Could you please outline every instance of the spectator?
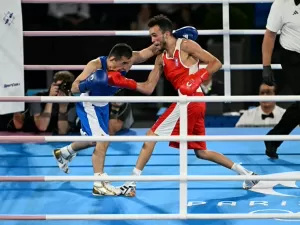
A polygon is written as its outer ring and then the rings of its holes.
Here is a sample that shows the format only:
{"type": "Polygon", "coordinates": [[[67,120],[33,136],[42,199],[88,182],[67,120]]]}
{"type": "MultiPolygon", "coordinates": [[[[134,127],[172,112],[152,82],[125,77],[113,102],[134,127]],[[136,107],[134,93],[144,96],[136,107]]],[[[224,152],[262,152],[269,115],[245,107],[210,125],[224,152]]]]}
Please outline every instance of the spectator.
{"type": "Polygon", "coordinates": [[[181,4],[157,4],[156,6],[157,10],[157,14],[163,14],[165,15],[174,22],[173,27],[174,25],[173,29],[176,29],[176,22],[178,22],[178,12],[181,6],[181,4]]]}
{"type": "Polygon", "coordinates": [[[88,4],[65,3],[50,3],[49,5],[48,12],[49,16],[56,21],[53,23],[57,24],[58,28],[58,29],[65,30],[73,30],[92,29],[92,22],[90,14],[90,8],[88,4]]]}
{"type": "Polygon", "coordinates": [[[132,22],[131,25],[131,30],[148,30],[148,21],[150,20],[151,16],[151,9],[149,5],[145,4],[142,4],[140,8],[140,12],[138,13],[136,21],[132,22]]]}
{"type": "MultiPolygon", "coordinates": [[[[205,96],[224,96],[224,83],[218,79],[214,77],[209,77],[211,78],[205,81],[201,84],[201,88],[205,96]]],[[[230,112],[231,111],[229,103],[221,102],[207,102],[206,105],[206,115],[218,115],[222,114],[226,112],[230,112]]]]}
{"type": "MultiPolygon", "coordinates": [[[[50,132],[54,134],[58,134],[62,135],[66,134],[72,130],[75,126],[76,118],[76,114],[75,105],[72,103],[30,103],[28,107],[24,113],[15,113],[12,120],[10,122],[9,126],[11,130],[17,130],[27,132],[50,132]]],[[[71,86],[74,80],[74,75],[67,71],[58,71],[54,76],[54,81],[48,91],[44,92],[40,92],[35,95],[39,96],[69,96],[71,86]]]]}
{"type": "MultiPolygon", "coordinates": [[[[110,111],[109,130],[109,134],[114,136],[117,132],[130,129],[134,122],[133,114],[132,110],[131,103],[110,103],[110,111]]],[[[119,96],[124,95],[124,90],[122,90],[114,94],[119,96]]]]}
{"type": "MultiPolygon", "coordinates": [[[[272,127],[276,125],[280,120],[285,111],[286,110],[282,108],[278,106],[277,106],[275,102],[260,102],[260,106],[248,110],[243,113],[236,125],[236,127],[259,127],[257,126],[266,127],[272,127]]],[[[275,95],[275,86],[269,86],[265,84],[261,84],[259,90],[259,95],[275,95]]]]}
{"type": "Polygon", "coordinates": [[[189,5],[183,5],[179,11],[177,12],[178,16],[176,21],[175,22],[177,28],[183,27],[186,26],[192,26],[196,27],[196,23],[192,19],[191,9],[190,9],[189,5]]]}
{"type": "Polygon", "coordinates": [[[217,95],[222,96],[224,95],[224,83],[219,80],[215,78],[209,77],[211,78],[205,81],[201,84],[201,88],[204,94],[207,96],[217,95]]]}

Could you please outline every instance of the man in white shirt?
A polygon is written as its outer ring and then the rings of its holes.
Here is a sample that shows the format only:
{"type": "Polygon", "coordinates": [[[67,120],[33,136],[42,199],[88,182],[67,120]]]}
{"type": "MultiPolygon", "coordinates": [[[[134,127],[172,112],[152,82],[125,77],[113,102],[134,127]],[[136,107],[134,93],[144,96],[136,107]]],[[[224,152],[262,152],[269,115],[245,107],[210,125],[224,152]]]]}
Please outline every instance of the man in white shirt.
{"type": "MultiPolygon", "coordinates": [[[[275,84],[275,80],[271,68],[271,60],[276,36],[278,31],[281,31],[280,40],[280,60],[284,76],[288,84],[294,95],[300,95],[300,0],[275,0],[271,8],[268,19],[262,47],[263,61],[263,82],[271,86],[275,84]]],[[[289,107],[288,107],[282,118],[274,128],[268,132],[268,135],[285,135],[290,134],[293,129],[300,123],[300,102],[296,102],[289,107]]],[[[266,149],[266,155],[272,158],[278,158],[277,149],[283,141],[265,141],[266,149]]]]}
{"type": "MultiPolygon", "coordinates": [[[[276,125],[280,120],[285,111],[286,110],[282,108],[278,106],[277,106],[275,102],[260,102],[260,106],[250,109],[244,112],[242,116],[240,118],[236,125],[236,127],[272,127],[276,125]]],[[[275,86],[269,86],[265,84],[261,84],[259,90],[259,95],[275,95],[275,86]]]]}

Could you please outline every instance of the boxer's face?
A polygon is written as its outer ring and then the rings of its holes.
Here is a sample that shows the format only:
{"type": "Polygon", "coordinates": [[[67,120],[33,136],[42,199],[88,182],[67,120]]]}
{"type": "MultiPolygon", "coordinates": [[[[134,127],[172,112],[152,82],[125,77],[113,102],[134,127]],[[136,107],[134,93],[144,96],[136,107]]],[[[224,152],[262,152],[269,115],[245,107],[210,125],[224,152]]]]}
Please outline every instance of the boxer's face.
{"type": "Polygon", "coordinates": [[[123,56],[118,60],[114,57],[111,57],[109,61],[110,62],[108,66],[108,69],[112,71],[129,71],[130,68],[132,64],[131,61],[131,59],[123,56]]]}
{"type": "Polygon", "coordinates": [[[153,44],[162,50],[165,49],[166,45],[165,35],[167,34],[163,33],[159,26],[156,25],[156,26],[151,27],[149,30],[149,31],[151,38],[153,44]]]}

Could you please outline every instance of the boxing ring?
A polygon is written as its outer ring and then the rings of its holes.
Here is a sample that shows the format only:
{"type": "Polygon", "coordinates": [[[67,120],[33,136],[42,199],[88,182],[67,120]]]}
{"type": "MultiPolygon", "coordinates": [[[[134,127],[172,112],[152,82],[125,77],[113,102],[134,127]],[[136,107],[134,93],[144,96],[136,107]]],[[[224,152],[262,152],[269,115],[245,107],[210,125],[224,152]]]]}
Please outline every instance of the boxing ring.
{"type": "MultiPolygon", "coordinates": [[[[225,82],[225,96],[195,97],[114,97],[0,97],[0,102],[77,102],[81,101],[124,102],[180,102],[180,137],[145,137],[147,129],[133,129],[118,136],[106,137],[54,136],[0,136],[0,191],[1,205],[0,216],[1,224],[65,224],[67,219],[69,224],[157,224],[251,224],[255,223],[286,224],[300,222],[299,205],[299,193],[296,180],[300,180],[300,165],[297,160],[300,136],[298,128],[290,135],[265,136],[269,129],[263,128],[215,128],[207,129],[207,136],[187,136],[187,102],[200,101],[211,102],[300,101],[300,97],[290,96],[231,96],[230,82],[225,82]],[[129,180],[139,181],[137,185],[137,196],[133,198],[107,196],[98,198],[91,195],[93,181],[105,178],[90,176],[93,174],[91,160],[92,148],[79,153],[75,160],[70,164],[71,174],[66,176],[60,172],[50,151],[73,141],[111,141],[105,165],[106,171],[110,176],[106,179],[117,185],[129,180]],[[259,174],[254,180],[261,180],[257,189],[247,191],[242,189],[242,180],[253,180],[253,177],[233,175],[231,171],[209,162],[197,159],[191,151],[187,151],[187,141],[208,141],[208,148],[226,155],[235,162],[240,163],[259,174]],[[155,151],[141,177],[129,177],[144,141],[158,141],[155,151]],[[269,160],[265,155],[264,140],[286,140],[280,148],[280,159],[275,161],[269,160]],[[167,141],[180,141],[180,151],[169,148],[167,141]]],[[[199,35],[224,35],[224,63],[223,67],[225,80],[230,81],[230,70],[262,69],[262,65],[230,65],[230,35],[241,34],[264,34],[263,30],[229,30],[229,3],[249,3],[272,2],[268,0],[224,0],[191,0],[185,1],[147,0],[148,3],[223,3],[223,30],[200,30],[199,35]]],[[[113,35],[124,36],[148,35],[148,31],[25,31],[24,36],[109,36],[113,35]]],[[[83,70],[83,65],[25,65],[25,70],[83,70]]],[[[118,1],[85,0],[86,3],[114,3],[119,4],[146,3],[142,0],[118,1]]],[[[83,2],[78,0],[23,0],[22,3],[83,2]]],[[[152,70],[152,65],[142,65],[131,68],[135,70],[152,70]]],[[[281,65],[271,65],[275,69],[281,69],[281,65]]]]}

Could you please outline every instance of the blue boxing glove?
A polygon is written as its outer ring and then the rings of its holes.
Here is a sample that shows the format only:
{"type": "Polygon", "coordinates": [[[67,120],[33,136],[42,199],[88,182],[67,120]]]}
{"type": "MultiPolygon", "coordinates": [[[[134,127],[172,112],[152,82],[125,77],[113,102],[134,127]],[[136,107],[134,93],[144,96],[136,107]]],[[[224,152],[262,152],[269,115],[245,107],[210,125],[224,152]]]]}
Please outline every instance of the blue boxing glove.
{"type": "Polygon", "coordinates": [[[79,89],[81,93],[85,93],[87,91],[95,91],[95,92],[99,91],[100,88],[101,90],[101,86],[106,85],[104,86],[108,85],[108,77],[106,72],[101,69],[93,73],[87,78],[79,83],[79,89]]]}
{"type": "Polygon", "coordinates": [[[194,41],[197,40],[198,36],[198,32],[196,28],[191,26],[187,26],[180,28],[174,31],[173,32],[174,37],[177,38],[182,38],[189,39],[194,41]]]}
{"type": "Polygon", "coordinates": [[[127,75],[127,71],[123,70],[124,71],[120,71],[121,75],[126,76],[127,75]]]}

